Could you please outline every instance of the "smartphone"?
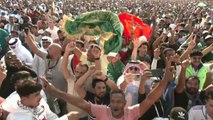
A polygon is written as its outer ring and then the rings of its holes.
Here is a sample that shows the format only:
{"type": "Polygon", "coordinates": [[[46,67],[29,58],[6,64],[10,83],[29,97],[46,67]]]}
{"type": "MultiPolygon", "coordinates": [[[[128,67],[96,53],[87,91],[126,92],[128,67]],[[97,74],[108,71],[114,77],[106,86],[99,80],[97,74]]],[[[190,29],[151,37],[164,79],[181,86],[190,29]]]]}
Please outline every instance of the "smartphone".
{"type": "Polygon", "coordinates": [[[153,70],[149,70],[152,74],[153,77],[162,77],[164,74],[164,70],[162,69],[151,69],[153,70]]]}
{"type": "Polygon", "coordinates": [[[141,75],[139,74],[134,74],[135,76],[135,81],[140,81],[141,79],[141,75]]]}

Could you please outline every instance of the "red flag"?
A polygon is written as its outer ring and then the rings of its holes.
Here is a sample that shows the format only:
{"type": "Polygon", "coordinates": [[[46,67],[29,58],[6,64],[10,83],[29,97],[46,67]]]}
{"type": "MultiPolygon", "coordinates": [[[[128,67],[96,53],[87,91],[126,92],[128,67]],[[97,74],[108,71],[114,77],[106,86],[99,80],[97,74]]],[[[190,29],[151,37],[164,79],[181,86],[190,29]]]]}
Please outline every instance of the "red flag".
{"type": "Polygon", "coordinates": [[[131,40],[133,33],[134,35],[134,38],[139,38],[139,37],[144,35],[147,39],[148,40],[150,39],[152,32],[152,28],[146,24],[139,18],[131,14],[125,13],[121,13],[120,15],[119,13],[119,18],[124,27],[123,36],[126,40],[126,44],[129,44],[130,39],[131,40]],[[134,33],[133,32],[134,30],[134,33]]]}

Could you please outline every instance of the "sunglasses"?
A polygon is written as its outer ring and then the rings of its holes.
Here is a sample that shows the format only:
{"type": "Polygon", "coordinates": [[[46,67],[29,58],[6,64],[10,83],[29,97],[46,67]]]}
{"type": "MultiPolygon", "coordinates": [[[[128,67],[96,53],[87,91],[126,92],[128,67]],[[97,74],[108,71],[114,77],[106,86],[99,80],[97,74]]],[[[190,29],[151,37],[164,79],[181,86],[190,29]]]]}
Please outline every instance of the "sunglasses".
{"type": "Polygon", "coordinates": [[[132,70],[139,71],[139,68],[135,67],[131,67],[128,69],[132,70]]]}

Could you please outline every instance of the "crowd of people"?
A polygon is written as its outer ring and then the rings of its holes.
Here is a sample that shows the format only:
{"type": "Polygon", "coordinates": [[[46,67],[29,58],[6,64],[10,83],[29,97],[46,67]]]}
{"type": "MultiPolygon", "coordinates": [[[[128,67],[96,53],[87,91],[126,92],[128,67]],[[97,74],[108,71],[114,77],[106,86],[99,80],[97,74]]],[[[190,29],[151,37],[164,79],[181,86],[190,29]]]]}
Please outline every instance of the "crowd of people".
{"type": "Polygon", "coordinates": [[[115,120],[213,120],[213,8],[213,0],[99,0],[1,0],[0,3],[0,110],[0,119],[5,120],[115,120]],[[92,11],[109,11],[118,15],[122,13],[129,13],[142,20],[152,31],[149,38],[144,35],[138,37],[134,37],[134,24],[131,28],[131,36],[129,39],[123,32],[123,28],[121,25],[122,38],[119,50],[106,53],[97,38],[91,39],[86,39],[82,36],[77,39],[72,39],[66,34],[71,32],[62,30],[61,22],[65,15],[74,20],[83,14],[92,11]]]}

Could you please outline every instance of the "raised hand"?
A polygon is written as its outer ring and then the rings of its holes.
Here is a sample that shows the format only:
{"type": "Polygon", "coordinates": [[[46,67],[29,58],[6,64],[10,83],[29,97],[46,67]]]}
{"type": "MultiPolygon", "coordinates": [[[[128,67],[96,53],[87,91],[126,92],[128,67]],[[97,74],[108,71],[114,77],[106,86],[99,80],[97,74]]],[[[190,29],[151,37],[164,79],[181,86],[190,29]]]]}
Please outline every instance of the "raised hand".
{"type": "Polygon", "coordinates": [[[159,47],[155,49],[154,52],[154,57],[155,59],[159,59],[160,53],[160,47],[159,47]]]}
{"type": "MultiPolygon", "coordinates": [[[[7,74],[6,68],[3,64],[3,62],[1,62],[0,65],[0,83],[3,83],[2,82],[5,78],[7,74]]],[[[1,87],[1,84],[0,85],[1,87]]]]}
{"type": "Polygon", "coordinates": [[[133,82],[135,79],[135,75],[134,75],[130,73],[126,73],[124,76],[124,80],[125,80],[127,84],[133,82]]]}
{"type": "Polygon", "coordinates": [[[196,41],[197,37],[196,35],[193,39],[193,37],[189,38],[191,39],[188,44],[188,49],[192,50],[196,45],[196,41]]]}
{"type": "Polygon", "coordinates": [[[105,80],[106,79],[106,75],[100,70],[96,70],[94,73],[94,77],[101,80],[105,80]]]}
{"type": "Polygon", "coordinates": [[[70,53],[72,51],[76,48],[76,41],[73,40],[69,42],[66,47],[65,51],[70,53]]]}
{"type": "Polygon", "coordinates": [[[47,80],[44,76],[40,76],[39,78],[42,82],[42,87],[43,85],[44,90],[51,93],[51,92],[55,92],[53,91],[57,89],[49,82],[47,80]]]}
{"type": "Polygon", "coordinates": [[[170,58],[166,58],[166,64],[165,75],[164,76],[167,80],[172,81],[174,80],[174,76],[175,70],[174,66],[171,66],[171,63],[173,58],[172,57],[170,58]]]}
{"type": "Polygon", "coordinates": [[[190,63],[189,59],[187,59],[183,61],[182,64],[182,68],[187,68],[190,64],[190,63]]]}
{"type": "Polygon", "coordinates": [[[152,73],[148,70],[145,70],[143,73],[142,77],[141,75],[141,79],[142,81],[140,82],[145,81],[152,77],[152,73]]]}
{"type": "Polygon", "coordinates": [[[6,71],[7,73],[6,68],[2,61],[0,63],[0,70],[2,73],[6,73],[6,71]]]}
{"type": "Polygon", "coordinates": [[[95,65],[91,65],[88,70],[89,74],[90,74],[94,73],[96,69],[95,70],[95,65]]]}
{"type": "Polygon", "coordinates": [[[139,47],[141,43],[141,42],[138,38],[136,39],[135,39],[132,41],[134,46],[134,48],[139,48],[139,47]]]}

